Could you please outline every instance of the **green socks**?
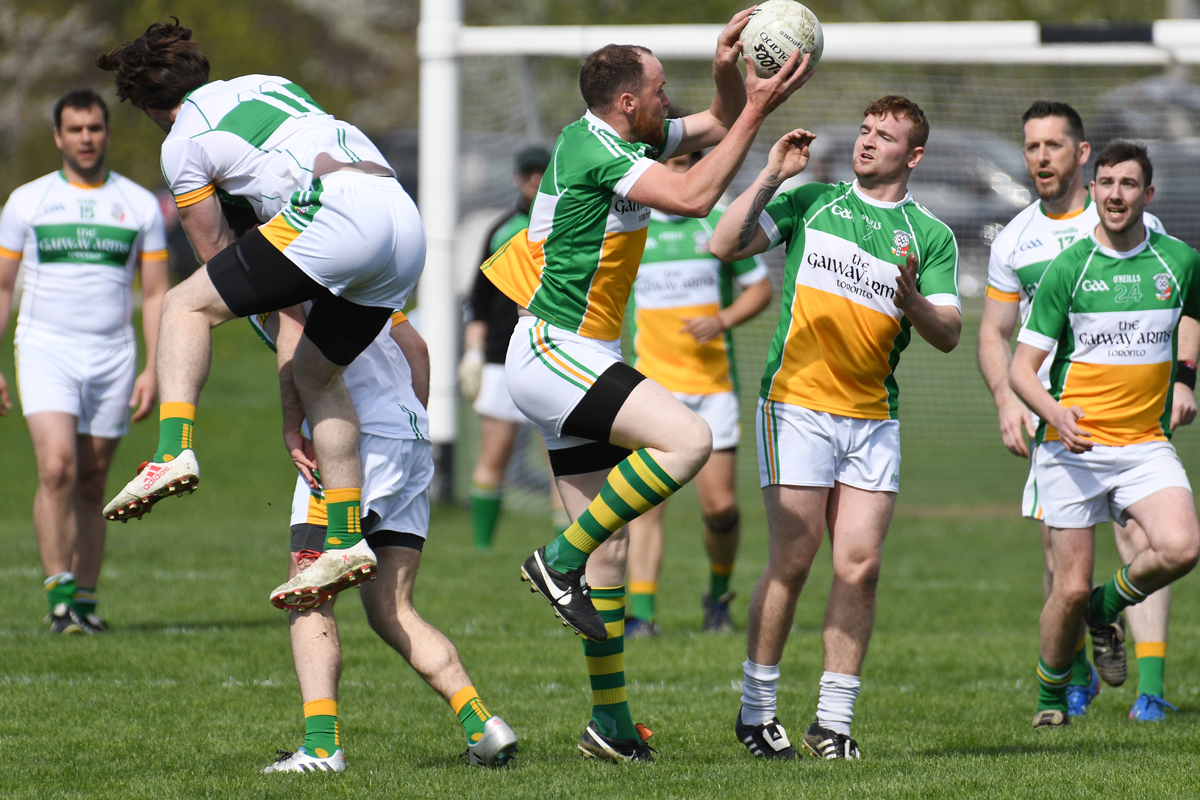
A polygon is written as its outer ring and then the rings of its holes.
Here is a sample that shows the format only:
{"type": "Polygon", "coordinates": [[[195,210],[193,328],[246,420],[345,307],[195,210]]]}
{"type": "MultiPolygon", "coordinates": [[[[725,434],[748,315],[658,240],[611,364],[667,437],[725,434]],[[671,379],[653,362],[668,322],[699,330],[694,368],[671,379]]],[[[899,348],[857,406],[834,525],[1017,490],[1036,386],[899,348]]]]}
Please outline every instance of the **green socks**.
{"type": "Polygon", "coordinates": [[[710,567],[710,573],[709,594],[715,600],[719,599],[729,591],[729,585],[734,566],[733,564],[725,565],[719,565],[711,562],[710,567]]]}
{"type": "Polygon", "coordinates": [[[71,602],[80,618],[83,619],[89,614],[94,614],[98,603],[94,588],[89,588],[77,587],[72,596],[71,602]]]}
{"type": "Polygon", "coordinates": [[[1140,642],[1135,644],[1139,678],[1138,693],[1164,697],[1164,677],[1166,642],[1140,642]]]}
{"type": "Polygon", "coordinates": [[[184,450],[193,448],[193,443],[196,408],[191,403],[175,402],[165,402],[160,405],[160,434],[158,448],[152,461],[159,463],[171,461],[184,450]]]}
{"type": "Polygon", "coordinates": [[[621,527],[667,499],[679,489],[680,485],[644,450],[638,450],[622,461],[611,471],[599,493],[586,510],[568,529],[545,548],[546,563],[553,569],[560,572],[568,572],[581,567],[586,563],[588,556],[621,527]]]}
{"type": "Polygon", "coordinates": [[[591,588],[590,597],[608,631],[608,638],[602,642],[583,641],[583,647],[593,694],[592,718],[602,734],[608,738],[641,740],[631,716],[627,700],[624,670],[624,646],[625,586],[609,588],[591,588]]]}
{"type": "Polygon", "coordinates": [[[1086,649],[1086,645],[1087,639],[1085,634],[1078,640],[1072,666],[1072,675],[1068,685],[1083,686],[1090,686],[1091,682],[1091,668],[1087,658],[1086,649]]]}
{"type": "Polygon", "coordinates": [[[477,550],[490,550],[501,507],[502,493],[498,486],[473,483],[469,492],[470,512],[474,545],[477,550]]]}
{"type": "Polygon", "coordinates": [[[306,733],[304,743],[305,750],[309,755],[321,758],[327,758],[340,748],[340,738],[337,719],[337,700],[322,699],[304,703],[306,733]]]}
{"type": "Polygon", "coordinates": [[[1067,665],[1066,669],[1056,670],[1050,667],[1039,656],[1037,671],[1039,686],[1037,711],[1056,709],[1066,713],[1068,709],[1067,698],[1067,687],[1072,674],[1072,665],[1067,665]]]}
{"type": "Polygon", "coordinates": [[[458,717],[468,738],[469,743],[474,744],[482,738],[485,729],[484,725],[491,716],[481,702],[477,693],[473,686],[467,686],[455,693],[450,701],[451,708],[458,717]]]}
{"type": "Polygon", "coordinates": [[[327,524],[325,550],[350,548],[363,539],[361,524],[361,488],[344,488],[340,489],[324,489],[327,518],[327,524]]]}
{"type": "Polygon", "coordinates": [[[657,587],[657,583],[653,581],[629,581],[630,616],[651,623],[655,618],[655,610],[657,587]]]}
{"type": "Polygon", "coordinates": [[[1111,624],[1124,608],[1142,602],[1149,594],[1135,587],[1128,578],[1129,565],[1125,565],[1097,592],[1093,592],[1091,599],[1091,611],[1093,616],[1105,624],[1111,624]]]}
{"type": "Polygon", "coordinates": [[[71,604],[76,590],[75,578],[71,572],[64,572],[48,577],[44,582],[44,587],[46,591],[49,610],[52,614],[55,607],[61,603],[71,604]]]}

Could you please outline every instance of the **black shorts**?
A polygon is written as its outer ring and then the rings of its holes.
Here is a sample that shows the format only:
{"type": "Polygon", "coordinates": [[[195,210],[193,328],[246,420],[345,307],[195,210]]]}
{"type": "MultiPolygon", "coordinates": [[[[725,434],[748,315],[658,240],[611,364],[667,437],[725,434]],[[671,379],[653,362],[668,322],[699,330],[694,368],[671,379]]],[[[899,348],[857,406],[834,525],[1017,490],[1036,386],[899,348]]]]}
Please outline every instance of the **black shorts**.
{"type": "Polygon", "coordinates": [[[377,336],[395,309],[358,305],[335,295],[301,270],[256,229],[234,242],[211,259],[206,266],[209,278],[228,308],[240,318],[280,310],[309,301],[313,301],[304,330],[307,337],[329,361],[340,366],[348,366],[377,336]]]}
{"type": "MultiPolygon", "coordinates": [[[[410,533],[385,530],[375,530],[380,521],[379,515],[372,511],[362,520],[362,526],[369,547],[373,550],[385,547],[404,547],[421,552],[425,541],[423,537],[410,533]]],[[[309,523],[299,523],[291,526],[291,552],[296,553],[302,550],[309,550],[317,552],[324,552],[325,546],[326,526],[309,523]]]]}
{"type": "Polygon", "coordinates": [[[557,477],[612,469],[633,452],[609,442],[613,422],[628,397],[646,377],[626,363],[617,362],[604,371],[564,421],[561,435],[592,439],[592,443],[548,451],[553,474],[557,477]]]}

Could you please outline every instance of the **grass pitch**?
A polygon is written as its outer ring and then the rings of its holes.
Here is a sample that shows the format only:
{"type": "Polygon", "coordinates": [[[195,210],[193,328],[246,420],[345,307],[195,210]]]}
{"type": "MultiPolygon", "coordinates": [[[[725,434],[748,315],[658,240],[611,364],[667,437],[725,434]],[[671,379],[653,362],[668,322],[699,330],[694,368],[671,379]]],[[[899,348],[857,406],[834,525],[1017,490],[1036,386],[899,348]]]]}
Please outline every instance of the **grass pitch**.
{"type": "MultiPolygon", "coordinates": [[[[506,719],[522,739],[517,765],[501,772],[467,770],[457,757],[465,743],[453,714],[369,628],[353,590],[338,603],[345,658],[340,704],[349,771],[341,775],[258,775],[278,748],[294,749],[302,742],[303,724],[283,613],[269,606],[266,595],[285,576],[288,509],[294,473],[279,440],[272,358],[243,324],[217,330],[213,375],[202,399],[197,431],[205,481],[194,497],[161,503],[143,522],[109,526],[108,557],[100,589],[101,610],[115,628],[108,636],[59,638],[48,635],[40,571],[29,515],[35,476],[27,435],[19,415],[0,420],[0,579],[10,601],[0,632],[0,798],[335,797],[798,797],[1195,796],[1194,754],[1200,749],[1200,600],[1193,577],[1176,586],[1167,672],[1168,698],[1181,708],[1162,725],[1136,724],[1125,718],[1135,696],[1136,668],[1121,689],[1105,688],[1089,716],[1063,731],[1032,732],[1041,570],[1036,528],[1009,516],[933,514],[923,507],[902,507],[886,547],[878,619],[853,729],[865,757],[860,763],[760,763],[733,738],[748,597],[765,560],[765,525],[757,488],[743,486],[744,544],[734,580],[737,635],[702,636],[699,599],[706,576],[695,497],[688,488],[669,507],[666,573],[661,585],[661,638],[627,644],[627,675],[635,718],[656,732],[657,764],[621,767],[581,762],[574,746],[588,718],[590,698],[580,644],[518,580],[518,564],[549,535],[545,516],[507,515],[494,553],[472,552],[467,514],[454,508],[436,510],[415,598],[421,614],[452,637],[488,708],[506,719]]],[[[802,597],[780,684],[780,717],[796,740],[814,715],[821,664],[820,627],[830,574],[823,554],[802,597]]],[[[110,483],[113,491],[155,446],[155,425],[140,424],[121,447],[110,483]]],[[[1107,527],[1099,537],[1097,576],[1105,579],[1118,564],[1107,527]]],[[[12,381],[11,338],[0,349],[0,370],[12,381]]]]}

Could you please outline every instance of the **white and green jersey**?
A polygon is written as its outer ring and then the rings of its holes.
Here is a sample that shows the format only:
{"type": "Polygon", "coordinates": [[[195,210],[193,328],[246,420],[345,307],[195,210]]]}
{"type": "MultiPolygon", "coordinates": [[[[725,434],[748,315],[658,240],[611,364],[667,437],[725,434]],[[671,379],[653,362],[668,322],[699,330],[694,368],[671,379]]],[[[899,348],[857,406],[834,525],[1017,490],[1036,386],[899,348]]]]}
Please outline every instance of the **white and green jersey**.
{"type": "Polygon", "coordinates": [[[588,111],[583,118],[567,126],[561,133],[531,209],[529,228],[510,239],[481,267],[495,286],[521,306],[554,325],[586,337],[611,341],[619,338],[630,291],[642,256],[651,209],[627,199],[628,192],[656,159],[665,161],[678,147],[683,135],[682,119],[665,120],[661,147],[624,141],[611,126],[588,111]]]}
{"type": "Polygon", "coordinates": [[[715,208],[705,220],[652,212],[644,252],[632,295],[634,367],[672,392],[688,394],[712,394],[736,390],[731,331],[702,344],[684,330],[684,319],[712,315],[733,302],[734,282],[744,288],[769,277],[765,263],[757,256],[730,264],[722,262],[709,253],[709,239],[723,211],[715,208]]]}
{"type": "MultiPolygon", "coordinates": [[[[1045,270],[1018,340],[1041,350],[1054,351],[1049,391],[1064,407],[1079,405],[1086,415],[1078,422],[1096,444],[1114,446],[1165,440],[1170,418],[1176,345],[1176,329],[1181,315],[1200,316],[1200,254],[1179,240],[1150,230],[1141,244],[1125,253],[1101,246],[1091,234],[1063,251],[1045,270]]],[[[1058,431],[1042,421],[1036,441],[1058,440],[1058,431]]]]}
{"type": "MultiPolygon", "coordinates": [[[[1040,201],[1033,203],[1021,212],[998,234],[991,247],[988,271],[987,297],[1002,302],[1018,302],[1021,321],[1027,319],[1029,308],[1045,269],[1056,256],[1075,242],[1090,235],[1099,221],[1098,210],[1088,194],[1083,209],[1064,215],[1053,215],[1046,212],[1040,201]]],[[[1160,233],[1166,232],[1160,220],[1152,214],[1144,213],[1143,218],[1147,227],[1160,233]]],[[[1053,359],[1051,354],[1044,363],[1039,375],[1044,385],[1049,386],[1049,369],[1053,359]]]]}
{"type": "Polygon", "coordinates": [[[0,215],[0,256],[22,260],[25,275],[16,335],[18,341],[30,331],[87,338],[101,343],[134,342],[131,321],[133,306],[132,288],[139,260],[167,260],[167,249],[163,220],[157,199],[148,190],[111,171],[97,187],[71,184],[62,172],[53,172],[14,190],[0,215]]]}
{"type": "Polygon", "coordinates": [[[250,75],[226,81],[214,81],[188,94],[161,149],[162,172],[178,206],[187,207],[219,191],[224,199],[248,204],[263,223],[273,218],[295,193],[312,190],[312,168],[317,155],[324,152],[341,162],[369,161],[387,167],[387,162],[371,141],[354,126],[331,117],[300,87],[282,76],[250,75]]]}
{"type": "Polygon", "coordinates": [[[782,194],[767,205],[758,222],[774,246],[785,241],[787,246],[781,318],[771,343],[761,387],[761,398],[857,419],[898,419],[898,389],[895,372],[900,356],[911,340],[911,323],[893,303],[900,267],[911,250],[919,259],[917,290],[934,305],[960,307],[957,282],[958,250],[952,230],[907,194],[901,201],[884,203],[866,196],[854,182],[831,185],[812,182],[782,194]]]}
{"type": "MultiPolygon", "coordinates": [[[[411,368],[401,350],[390,334],[391,329],[407,319],[401,311],[392,313],[391,323],[383,328],[368,347],[347,367],[342,377],[358,418],[360,432],[385,438],[401,440],[426,440],[430,437],[427,411],[417,398],[413,387],[411,368]]],[[[264,326],[271,312],[248,317],[249,321],[264,343],[274,351],[276,344],[264,326]]]]}

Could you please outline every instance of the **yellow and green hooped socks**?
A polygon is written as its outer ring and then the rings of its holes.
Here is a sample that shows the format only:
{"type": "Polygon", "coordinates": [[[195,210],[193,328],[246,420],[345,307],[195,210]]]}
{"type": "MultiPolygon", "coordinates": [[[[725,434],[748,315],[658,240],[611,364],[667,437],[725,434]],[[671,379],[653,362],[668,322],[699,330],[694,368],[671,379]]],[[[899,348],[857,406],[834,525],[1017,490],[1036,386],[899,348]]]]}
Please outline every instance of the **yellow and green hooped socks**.
{"type": "Polygon", "coordinates": [[[1138,693],[1156,696],[1160,698],[1164,696],[1164,679],[1166,642],[1140,642],[1135,644],[1135,650],[1139,674],[1138,693]]]}
{"type": "Polygon", "coordinates": [[[643,449],[636,451],[621,462],[610,472],[600,492],[580,517],[545,549],[545,560],[549,567],[560,572],[568,572],[584,565],[589,555],[621,527],[667,499],[679,489],[680,485],[643,449]]]}
{"type": "Polygon", "coordinates": [[[655,612],[657,588],[657,581],[630,581],[628,585],[629,589],[629,596],[630,616],[648,622],[655,620],[655,612]]]}
{"type": "Polygon", "coordinates": [[[1091,668],[1087,658],[1086,649],[1086,644],[1087,640],[1086,635],[1080,637],[1077,642],[1076,649],[1072,666],[1072,675],[1068,685],[1083,686],[1090,686],[1091,680],[1091,668]]]}
{"type": "Polygon", "coordinates": [[[75,578],[71,572],[64,572],[48,577],[44,582],[44,587],[47,594],[48,607],[51,614],[58,604],[63,603],[70,605],[76,590],[75,578]]]}
{"type": "Polygon", "coordinates": [[[455,693],[450,700],[451,708],[457,716],[466,734],[469,743],[473,744],[479,741],[484,734],[486,721],[491,717],[479,698],[478,694],[473,686],[467,686],[455,693]]]}
{"type": "Polygon", "coordinates": [[[1105,624],[1111,624],[1123,609],[1142,601],[1150,594],[1137,588],[1128,578],[1129,565],[1125,565],[1102,587],[1102,591],[1094,592],[1091,601],[1092,615],[1105,624]]]}
{"type": "Polygon", "coordinates": [[[593,697],[592,719],[605,737],[619,739],[640,739],[628,706],[624,670],[624,648],[625,586],[607,588],[591,587],[590,597],[606,627],[609,636],[602,642],[583,641],[583,646],[593,697]]]}
{"type": "Polygon", "coordinates": [[[94,614],[98,604],[94,588],[77,587],[73,593],[71,603],[82,620],[89,614],[94,614]]]}
{"type": "Polygon", "coordinates": [[[477,550],[486,550],[490,548],[499,517],[502,501],[502,492],[500,486],[476,483],[472,483],[469,493],[470,513],[474,545],[477,550]]]}
{"type": "Polygon", "coordinates": [[[363,539],[361,524],[361,488],[343,488],[341,489],[324,489],[327,518],[327,525],[325,545],[326,550],[350,548],[363,539]]]}
{"type": "Polygon", "coordinates": [[[304,745],[305,750],[309,755],[321,758],[327,758],[340,748],[340,737],[337,716],[337,701],[332,699],[321,699],[304,703],[305,724],[306,730],[304,745]]]}
{"type": "Polygon", "coordinates": [[[171,461],[184,450],[193,448],[194,429],[196,409],[193,404],[181,402],[165,402],[160,405],[160,431],[158,447],[153,462],[160,463],[171,461]]]}
{"type": "Polygon", "coordinates": [[[734,564],[722,565],[710,562],[710,573],[709,594],[715,600],[719,599],[729,591],[729,586],[732,573],[734,569],[734,564]]]}
{"type": "Polygon", "coordinates": [[[1072,673],[1073,666],[1069,663],[1065,669],[1056,670],[1050,667],[1039,657],[1037,669],[1037,675],[1039,686],[1037,711],[1056,709],[1064,713],[1068,712],[1067,689],[1072,673]]]}

